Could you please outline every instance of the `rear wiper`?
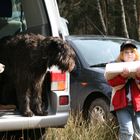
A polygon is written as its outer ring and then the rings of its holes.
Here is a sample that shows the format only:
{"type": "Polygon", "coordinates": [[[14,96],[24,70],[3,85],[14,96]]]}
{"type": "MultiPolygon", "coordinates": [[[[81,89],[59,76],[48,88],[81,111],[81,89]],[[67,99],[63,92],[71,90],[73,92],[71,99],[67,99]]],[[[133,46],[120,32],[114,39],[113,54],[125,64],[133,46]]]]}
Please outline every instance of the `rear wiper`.
{"type": "Polygon", "coordinates": [[[101,63],[99,64],[92,65],[89,67],[105,67],[107,63],[101,63]]]}

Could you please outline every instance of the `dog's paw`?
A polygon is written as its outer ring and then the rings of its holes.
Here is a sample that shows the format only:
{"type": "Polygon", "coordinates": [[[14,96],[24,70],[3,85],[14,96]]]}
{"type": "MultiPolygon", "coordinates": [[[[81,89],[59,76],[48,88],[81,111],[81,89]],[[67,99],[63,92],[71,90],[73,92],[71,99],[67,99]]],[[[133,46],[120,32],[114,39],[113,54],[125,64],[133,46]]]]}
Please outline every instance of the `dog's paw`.
{"type": "Polygon", "coordinates": [[[48,115],[48,111],[43,111],[43,115],[46,116],[48,115]]]}
{"type": "Polygon", "coordinates": [[[33,113],[35,113],[35,115],[43,116],[43,111],[41,110],[37,110],[33,113]]]}
{"type": "Polygon", "coordinates": [[[45,111],[38,111],[34,112],[36,116],[37,115],[42,116],[47,116],[48,115],[48,111],[47,110],[45,111]]]}
{"type": "Polygon", "coordinates": [[[22,116],[31,117],[35,114],[31,111],[26,111],[22,114],[24,115],[22,116]]]}
{"type": "Polygon", "coordinates": [[[39,116],[43,116],[43,111],[41,106],[39,105],[41,104],[37,104],[36,107],[35,105],[33,109],[32,107],[32,110],[34,114],[39,116]]]}

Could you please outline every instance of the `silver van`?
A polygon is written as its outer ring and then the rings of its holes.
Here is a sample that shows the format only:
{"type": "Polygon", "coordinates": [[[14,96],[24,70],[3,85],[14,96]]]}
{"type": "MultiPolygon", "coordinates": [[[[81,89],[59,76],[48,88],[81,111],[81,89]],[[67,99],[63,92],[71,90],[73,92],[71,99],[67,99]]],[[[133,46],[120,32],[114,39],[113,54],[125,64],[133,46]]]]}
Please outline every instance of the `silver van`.
{"type": "MultiPolygon", "coordinates": [[[[69,88],[69,73],[63,73],[66,77],[63,81],[65,88],[63,89],[59,88],[59,83],[61,79],[59,81],[59,76],[61,77],[61,72],[55,67],[51,68],[48,73],[50,76],[55,76],[57,73],[57,81],[50,81],[45,84],[49,84],[50,88],[49,91],[46,87],[46,92],[48,107],[48,116],[42,116],[24,117],[20,115],[18,111],[12,108],[12,106],[0,104],[0,137],[7,137],[13,135],[21,137],[24,137],[25,140],[29,138],[35,140],[43,139],[45,132],[45,128],[52,127],[64,127],[67,122],[69,114],[70,107],[69,88]]],[[[45,36],[57,36],[61,37],[65,40],[65,35],[68,35],[68,31],[65,20],[60,16],[56,0],[0,0],[0,38],[9,35],[13,35],[21,32],[26,33],[31,32],[37,34],[41,34],[45,36]]]]}

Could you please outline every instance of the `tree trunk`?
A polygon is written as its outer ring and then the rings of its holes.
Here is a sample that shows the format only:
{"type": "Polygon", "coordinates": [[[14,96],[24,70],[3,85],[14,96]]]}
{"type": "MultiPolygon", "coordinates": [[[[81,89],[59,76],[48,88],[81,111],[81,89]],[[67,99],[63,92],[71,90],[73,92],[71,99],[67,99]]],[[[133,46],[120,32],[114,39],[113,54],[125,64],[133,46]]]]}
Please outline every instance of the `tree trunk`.
{"type": "Polygon", "coordinates": [[[140,0],[137,0],[137,4],[138,14],[138,19],[137,17],[138,21],[138,29],[137,27],[138,31],[138,39],[140,42],[140,0]]]}
{"type": "Polygon", "coordinates": [[[101,7],[100,2],[101,1],[97,0],[97,6],[99,13],[100,18],[102,27],[106,36],[108,34],[107,31],[107,30],[103,16],[102,10],[101,7]]]}
{"type": "Polygon", "coordinates": [[[133,0],[133,4],[134,14],[134,18],[135,22],[134,20],[135,24],[135,34],[137,40],[138,38],[138,33],[139,35],[138,28],[138,15],[137,11],[136,0],[133,0]]]}
{"type": "Polygon", "coordinates": [[[128,29],[127,31],[127,26],[125,18],[125,14],[124,5],[122,0],[120,0],[121,8],[121,14],[122,22],[122,26],[123,32],[125,37],[129,38],[128,29]]]}

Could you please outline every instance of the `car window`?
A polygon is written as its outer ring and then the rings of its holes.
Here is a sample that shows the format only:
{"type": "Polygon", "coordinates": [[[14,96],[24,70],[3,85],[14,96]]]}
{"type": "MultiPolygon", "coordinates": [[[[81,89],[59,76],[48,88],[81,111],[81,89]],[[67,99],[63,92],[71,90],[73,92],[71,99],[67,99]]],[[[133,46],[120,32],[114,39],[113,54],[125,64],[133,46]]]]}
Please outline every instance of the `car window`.
{"type": "MultiPolygon", "coordinates": [[[[55,12],[53,15],[51,12],[52,10],[50,5],[50,9],[46,12],[47,8],[46,1],[44,0],[38,1],[30,0],[30,2],[31,4],[28,3],[28,0],[1,0],[0,3],[0,38],[10,35],[14,35],[21,32],[27,33],[30,32],[37,34],[41,34],[45,36],[50,35],[52,35],[52,30],[56,37],[58,35],[58,31],[57,27],[54,29],[52,29],[52,25],[54,28],[56,25],[56,23],[54,23],[55,19],[55,12]],[[53,25],[49,23],[51,18],[53,22],[53,25]],[[49,11],[50,15],[48,15],[48,11],[49,11]]],[[[53,8],[55,9],[56,7],[54,6],[53,8]]],[[[52,5],[52,3],[49,4],[52,5]]]]}
{"type": "Polygon", "coordinates": [[[21,3],[20,0],[12,0],[10,4],[10,0],[8,4],[8,0],[7,2],[4,3],[6,4],[2,3],[5,5],[5,9],[1,12],[3,12],[3,14],[0,18],[0,38],[4,37],[4,36],[16,34],[16,33],[21,32],[25,30],[26,30],[26,22],[24,16],[24,14],[21,7],[21,3]],[[7,12],[6,12],[10,6],[11,4],[11,10],[10,10],[7,12]]]}
{"type": "Polygon", "coordinates": [[[93,65],[101,63],[109,62],[115,60],[115,59],[119,53],[119,49],[120,43],[111,41],[103,40],[78,40],[74,41],[74,43],[84,58],[86,62],[90,65],[93,65]]]}
{"type": "MultiPolygon", "coordinates": [[[[121,43],[125,40],[111,39],[113,40],[99,40],[95,39],[97,40],[92,39],[88,40],[87,39],[85,40],[73,40],[73,42],[76,46],[78,50],[82,55],[82,56],[85,60],[90,66],[103,63],[107,63],[113,61],[118,57],[120,49],[120,47],[121,43]]],[[[140,44],[136,43],[137,47],[140,48],[140,44]]]]}

